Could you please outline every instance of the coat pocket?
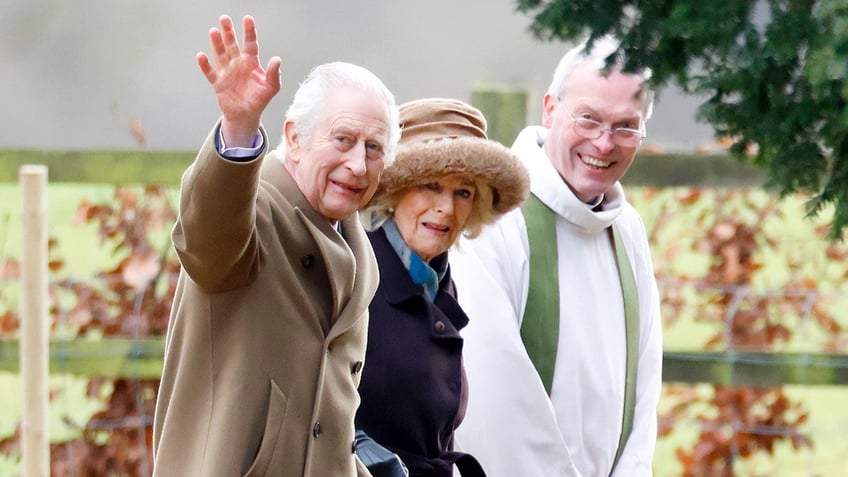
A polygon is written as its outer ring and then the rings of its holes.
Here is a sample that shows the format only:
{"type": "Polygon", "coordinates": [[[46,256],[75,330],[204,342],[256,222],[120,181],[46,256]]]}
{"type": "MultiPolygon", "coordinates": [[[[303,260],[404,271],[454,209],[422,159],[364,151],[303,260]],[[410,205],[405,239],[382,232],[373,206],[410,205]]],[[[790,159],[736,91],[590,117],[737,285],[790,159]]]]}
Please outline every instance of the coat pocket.
{"type": "MultiPolygon", "coordinates": [[[[284,426],[287,407],[287,399],[275,382],[272,379],[270,382],[269,401],[264,431],[261,443],[255,459],[248,471],[243,477],[259,477],[267,475],[269,467],[276,453],[282,452],[277,443],[284,426]]],[[[277,456],[276,460],[278,461],[282,456],[277,456]]]]}

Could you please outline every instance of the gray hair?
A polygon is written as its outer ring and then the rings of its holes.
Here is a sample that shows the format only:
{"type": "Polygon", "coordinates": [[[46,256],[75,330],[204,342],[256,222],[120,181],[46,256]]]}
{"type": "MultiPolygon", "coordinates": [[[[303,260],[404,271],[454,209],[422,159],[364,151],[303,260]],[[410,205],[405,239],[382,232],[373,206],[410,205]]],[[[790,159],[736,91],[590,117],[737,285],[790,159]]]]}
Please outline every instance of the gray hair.
{"type": "MultiPolygon", "coordinates": [[[[314,67],[295,92],[294,98],[285,115],[285,120],[293,122],[297,135],[307,142],[310,141],[325,105],[328,93],[332,89],[346,86],[356,88],[384,103],[388,113],[389,127],[387,141],[385,145],[384,165],[388,166],[393,162],[401,133],[398,108],[393,94],[377,76],[365,68],[347,62],[333,62],[314,67]]],[[[283,140],[278,149],[286,149],[283,157],[287,158],[286,140],[283,140]]]]}
{"type": "MultiPolygon", "coordinates": [[[[609,34],[595,39],[591,46],[591,50],[587,50],[588,38],[565,54],[560,61],[554,73],[552,81],[548,89],[547,93],[558,100],[567,93],[571,75],[579,67],[585,65],[593,68],[600,72],[606,68],[606,59],[618,50],[620,42],[609,34]]],[[[644,90],[647,100],[644,118],[646,122],[651,116],[653,111],[654,93],[648,84],[652,74],[651,69],[645,68],[636,73],[644,82],[644,90]]],[[[621,67],[624,63],[624,56],[621,52],[614,63],[621,67]]]]}

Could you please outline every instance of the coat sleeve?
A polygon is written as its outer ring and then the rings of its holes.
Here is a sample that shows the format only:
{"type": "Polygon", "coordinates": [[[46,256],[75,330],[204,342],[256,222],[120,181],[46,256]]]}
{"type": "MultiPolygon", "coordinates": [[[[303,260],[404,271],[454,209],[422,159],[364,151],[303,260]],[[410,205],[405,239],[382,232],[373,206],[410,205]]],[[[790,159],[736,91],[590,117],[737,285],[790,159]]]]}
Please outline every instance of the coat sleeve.
{"type": "Polygon", "coordinates": [[[652,475],[652,463],[657,436],[657,409],[662,387],[662,337],[659,293],[653,270],[649,246],[643,222],[638,219],[630,222],[628,229],[630,238],[625,240],[633,247],[629,252],[633,262],[639,296],[640,318],[640,339],[636,402],[633,429],[618,464],[611,477],[648,477],[652,475]]]}
{"type": "Polygon", "coordinates": [[[484,231],[477,239],[462,242],[459,252],[451,252],[451,264],[460,304],[469,317],[469,325],[463,329],[464,345],[463,357],[469,384],[469,400],[465,418],[456,432],[457,448],[476,456],[490,477],[548,477],[579,476],[557,427],[552,407],[542,384],[524,348],[519,332],[528,286],[528,247],[523,218],[518,210],[484,231]]]}
{"type": "MultiPolygon", "coordinates": [[[[261,165],[264,153],[254,160],[243,162],[229,161],[218,154],[214,139],[220,125],[220,121],[207,138],[194,161],[183,175],[180,188],[179,216],[170,235],[183,269],[205,292],[214,292],[238,287],[248,282],[255,273],[259,250],[256,234],[256,203],[261,165]]],[[[267,144],[267,137],[262,129],[264,143],[267,144]]]]}

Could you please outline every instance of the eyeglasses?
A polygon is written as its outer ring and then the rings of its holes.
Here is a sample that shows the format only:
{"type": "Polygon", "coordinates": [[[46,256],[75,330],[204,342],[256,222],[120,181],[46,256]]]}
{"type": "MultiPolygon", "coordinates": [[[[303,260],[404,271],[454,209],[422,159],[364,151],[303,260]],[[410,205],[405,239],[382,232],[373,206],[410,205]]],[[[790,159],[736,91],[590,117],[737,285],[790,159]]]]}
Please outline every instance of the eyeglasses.
{"type": "Polygon", "coordinates": [[[562,101],[557,104],[568,114],[568,116],[573,123],[574,132],[582,137],[593,140],[601,137],[604,132],[610,132],[613,143],[623,147],[633,147],[638,145],[647,135],[640,129],[629,128],[625,127],[609,128],[604,128],[602,123],[592,119],[584,117],[575,118],[562,101]]]}

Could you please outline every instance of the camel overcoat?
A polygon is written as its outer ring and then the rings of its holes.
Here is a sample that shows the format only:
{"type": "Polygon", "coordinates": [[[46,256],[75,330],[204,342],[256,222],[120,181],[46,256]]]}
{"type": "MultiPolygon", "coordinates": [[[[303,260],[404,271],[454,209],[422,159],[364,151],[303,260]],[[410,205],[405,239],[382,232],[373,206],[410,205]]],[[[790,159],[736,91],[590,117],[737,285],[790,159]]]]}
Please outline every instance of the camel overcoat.
{"type": "Polygon", "coordinates": [[[178,219],[171,236],[182,267],[166,339],[165,360],[155,414],[153,447],[155,477],[233,477],[237,476],[338,477],[369,475],[351,450],[354,438],[353,418],[359,402],[357,389],[365,353],[369,303],[378,284],[377,265],[370,245],[356,215],[341,222],[342,235],[310,206],[274,151],[247,162],[229,161],[217,154],[214,138],[217,125],[182,178],[178,219]]]}

